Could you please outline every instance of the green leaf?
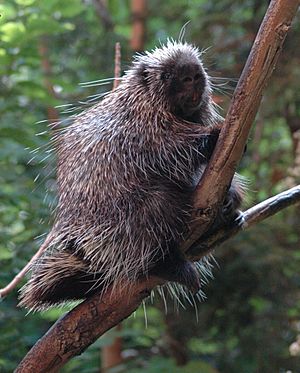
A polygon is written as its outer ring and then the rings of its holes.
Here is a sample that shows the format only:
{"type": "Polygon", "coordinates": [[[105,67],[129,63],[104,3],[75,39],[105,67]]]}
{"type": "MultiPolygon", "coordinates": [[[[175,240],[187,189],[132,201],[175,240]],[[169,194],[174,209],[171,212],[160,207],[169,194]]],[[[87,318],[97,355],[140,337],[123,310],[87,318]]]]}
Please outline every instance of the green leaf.
{"type": "Polygon", "coordinates": [[[84,8],[82,2],[79,0],[70,0],[66,2],[61,1],[59,2],[58,2],[55,8],[55,10],[60,12],[63,17],[71,18],[78,15],[84,11],[84,8]]]}
{"type": "Polygon", "coordinates": [[[59,32],[65,31],[65,26],[59,22],[50,17],[46,15],[42,15],[35,13],[28,17],[27,26],[31,38],[34,37],[47,34],[47,35],[56,34],[61,33],[59,32]]]}
{"type": "Polygon", "coordinates": [[[0,260],[4,260],[11,259],[14,255],[15,254],[11,251],[6,250],[2,249],[4,250],[0,250],[0,260]]]}
{"type": "Polygon", "coordinates": [[[0,33],[2,33],[1,39],[5,42],[10,43],[14,43],[18,41],[23,38],[24,35],[26,30],[24,24],[21,22],[8,22],[0,26],[0,33]]]}
{"type": "Polygon", "coordinates": [[[253,308],[254,308],[256,312],[261,313],[265,311],[270,308],[270,302],[263,298],[259,297],[252,297],[249,301],[249,302],[253,308]]]}
{"type": "Polygon", "coordinates": [[[16,16],[16,10],[12,5],[8,4],[0,4],[0,24],[3,24],[7,22],[16,16]]]}
{"type": "Polygon", "coordinates": [[[29,6],[35,3],[37,1],[35,0],[15,0],[16,3],[21,6],[29,6]]]}
{"type": "Polygon", "coordinates": [[[206,373],[218,373],[218,369],[217,371],[214,367],[207,363],[199,360],[200,361],[192,361],[190,362],[183,368],[182,373],[193,373],[197,372],[206,373]]]}

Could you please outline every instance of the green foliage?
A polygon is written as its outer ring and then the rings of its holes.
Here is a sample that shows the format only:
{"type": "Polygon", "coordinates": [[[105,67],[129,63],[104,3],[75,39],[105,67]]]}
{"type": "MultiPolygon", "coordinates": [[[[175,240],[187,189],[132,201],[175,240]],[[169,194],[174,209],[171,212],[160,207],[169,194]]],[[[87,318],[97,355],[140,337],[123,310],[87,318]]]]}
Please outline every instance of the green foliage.
{"type": "MultiPolygon", "coordinates": [[[[39,122],[47,118],[47,108],[68,103],[76,103],[89,95],[109,90],[110,85],[87,89],[80,88],[79,83],[113,76],[114,44],[120,40],[122,47],[122,67],[126,69],[132,53],[128,47],[131,30],[130,1],[108,0],[108,10],[114,25],[113,30],[106,30],[96,12],[92,1],[70,0],[8,0],[0,5],[0,255],[0,286],[4,286],[27,262],[39,245],[50,224],[49,205],[55,204],[55,169],[50,149],[47,123],[39,122]],[[55,96],[46,87],[40,47],[46,47],[52,73],[47,77],[54,89],[55,96]]],[[[168,313],[171,317],[171,326],[160,300],[146,306],[146,317],[142,307],[123,324],[121,334],[125,353],[131,357],[114,371],[146,372],[244,372],[262,372],[297,371],[300,365],[300,357],[290,357],[288,348],[299,332],[300,307],[299,296],[300,279],[299,226],[299,208],[293,208],[283,212],[242,234],[218,250],[215,277],[205,288],[207,299],[198,306],[198,322],[195,309],[189,306],[174,313],[173,301],[168,300],[168,313]],[[189,359],[188,364],[181,368],[175,364],[176,355],[170,347],[170,339],[177,340],[189,359]]],[[[228,85],[231,91],[240,73],[265,10],[267,2],[226,0],[214,2],[208,0],[163,2],[155,0],[148,3],[146,48],[151,48],[170,37],[177,38],[183,25],[189,21],[184,38],[204,49],[211,47],[203,57],[211,75],[218,77],[230,77],[228,85]]],[[[299,48],[300,20],[294,24],[274,76],[265,96],[242,163],[242,173],[250,179],[251,204],[261,200],[283,189],[294,160],[292,132],[300,129],[299,48]]],[[[43,313],[29,314],[17,307],[17,290],[0,304],[0,372],[11,372],[26,353],[56,319],[69,309],[54,309],[43,313]]],[[[99,348],[111,343],[117,332],[111,332],[101,338],[83,354],[73,359],[63,368],[62,372],[99,372],[99,348]]],[[[216,90],[224,108],[228,105],[229,97],[216,90]]]]}
{"type": "MultiPolygon", "coordinates": [[[[192,373],[196,372],[207,373],[218,373],[218,371],[210,366],[210,365],[202,361],[192,361],[183,367],[179,367],[170,359],[163,358],[159,357],[155,357],[148,361],[145,367],[143,367],[143,372],[148,373],[158,373],[156,372],[167,373],[171,372],[174,373],[192,373]]],[[[136,369],[129,370],[133,373],[141,373],[141,367],[136,369]]]]}

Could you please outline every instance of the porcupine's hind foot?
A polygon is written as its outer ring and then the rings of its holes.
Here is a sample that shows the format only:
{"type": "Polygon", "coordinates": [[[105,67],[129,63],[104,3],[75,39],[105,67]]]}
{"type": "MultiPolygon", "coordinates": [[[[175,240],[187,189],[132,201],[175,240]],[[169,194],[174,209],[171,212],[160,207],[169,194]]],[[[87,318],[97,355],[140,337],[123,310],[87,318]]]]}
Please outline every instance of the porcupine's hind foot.
{"type": "Polygon", "coordinates": [[[177,253],[174,257],[169,256],[163,259],[156,263],[155,267],[150,270],[150,274],[156,276],[165,280],[178,283],[186,287],[190,291],[195,295],[200,289],[200,279],[199,272],[196,267],[193,263],[185,259],[181,253],[177,253]]]}
{"type": "Polygon", "coordinates": [[[97,278],[92,274],[88,274],[86,266],[84,262],[78,257],[67,252],[61,251],[56,253],[51,253],[51,255],[46,255],[40,259],[34,264],[31,278],[25,286],[21,289],[20,306],[33,310],[42,310],[63,302],[74,300],[83,299],[100,290],[95,285],[97,278]]]}

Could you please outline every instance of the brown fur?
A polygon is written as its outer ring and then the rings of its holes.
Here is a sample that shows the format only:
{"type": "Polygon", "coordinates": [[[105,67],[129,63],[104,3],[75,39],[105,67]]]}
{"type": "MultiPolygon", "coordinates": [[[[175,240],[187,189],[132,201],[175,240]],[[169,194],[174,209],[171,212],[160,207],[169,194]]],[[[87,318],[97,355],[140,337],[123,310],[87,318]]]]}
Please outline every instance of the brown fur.
{"type": "MultiPolygon", "coordinates": [[[[179,248],[191,215],[193,191],[212,152],[219,133],[221,118],[216,112],[211,99],[211,87],[208,76],[203,67],[198,49],[186,44],[169,42],[166,46],[136,57],[132,67],[125,75],[119,87],[94,106],[75,117],[74,123],[57,135],[55,140],[58,156],[57,177],[59,200],[54,223],[51,233],[53,240],[43,257],[35,263],[30,281],[22,290],[21,305],[34,309],[41,309],[71,299],[82,299],[111,285],[117,286],[123,280],[131,282],[150,273],[181,284],[194,292],[199,290],[201,279],[195,266],[185,259],[179,248]]],[[[221,221],[225,215],[228,221],[235,215],[242,195],[233,184],[228,196],[228,212],[220,211],[221,221]]]]}

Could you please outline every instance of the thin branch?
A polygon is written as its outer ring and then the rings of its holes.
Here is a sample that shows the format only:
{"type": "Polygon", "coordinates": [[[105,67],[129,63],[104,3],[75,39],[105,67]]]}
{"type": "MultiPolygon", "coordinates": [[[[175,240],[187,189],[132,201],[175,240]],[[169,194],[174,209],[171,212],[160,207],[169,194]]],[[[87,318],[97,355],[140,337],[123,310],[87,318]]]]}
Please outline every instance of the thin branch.
{"type": "Polygon", "coordinates": [[[45,250],[51,241],[52,239],[49,234],[46,239],[35,254],[34,254],[30,260],[25,266],[13,279],[7,286],[1,289],[0,290],[0,299],[1,299],[8,295],[18,284],[25,276],[26,274],[30,269],[34,261],[40,257],[45,250]]]}
{"type": "MultiPolygon", "coordinates": [[[[162,280],[151,276],[150,278],[141,280],[140,282],[128,285],[129,291],[124,290],[123,293],[110,290],[106,293],[102,295],[97,294],[89,298],[75,308],[56,322],[52,327],[35,345],[25,357],[14,373],[57,372],[64,364],[74,356],[80,354],[100,336],[126,318],[131,314],[150,293],[153,288],[163,284],[162,280]]],[[[251,208],[245,212],[245,226],[249,227],[262,220],[293,204],[300,202],[300,186],[297,186],[265,201],[251,208]]],[[[243,228],[235,227],[228,230],[221,231],[214,236],[214,241],[207,239],[207,245],[211,251],[213,246],[228,239],[228,238],[243,228]]],[[[206,254],[208,250],[194,257],[192,252],[190,256],[198,260],[206,254]]],[[[126,285],[121,285],[120,289],[126,289],[126,285]]]]}
{"type": "MultiPolygon", "coordinates": [[[[44,84],[49,96],[56,98],[56,94],[50,79],[52,75],[52,70],[50,62],[48,55],[48,40],[46,35],[39,40],[38,47],[40,57],[41,61],[41,68],[43,72],[44,78],[44,84]]],[[[0,290],[0,299],[1,299],[8,295],[20,282],[24,278],[26,274],[30,269],[34,261],[40,257],[47,247],[50,242],[49,235],[45,241],[25,266],[13,279],[8,285],[0,290]]],[[[58,112],[53,106],[47,106],[48,122],[53,129],[59,121],[59,117],[58,112]]]]}
{"type": "Polygon", "coordinates": [[[199,260],[208,253],[215,247],[219,245],[231,237],[237,234],[242,229],[247,229],[251,226],[258,223],[267,218],[275,214],[285,208],[300,202],[300,185],[298,185],[264,201],[250,208],[243,213],[245,223],[243,227],[233,225],[227,228],[221,229],[207,237],[203,236],[190,247],[186,254],[190,260],[195,261],[199,260]]]}
{"type": "Polygon", "coordinates": [[[119,42],[118,41],[115,45],[115,61],[114,76],[114,80],[113,89],[116,89],[117,87],[120,83],[121,69],[121,47],[119,42]]]}

